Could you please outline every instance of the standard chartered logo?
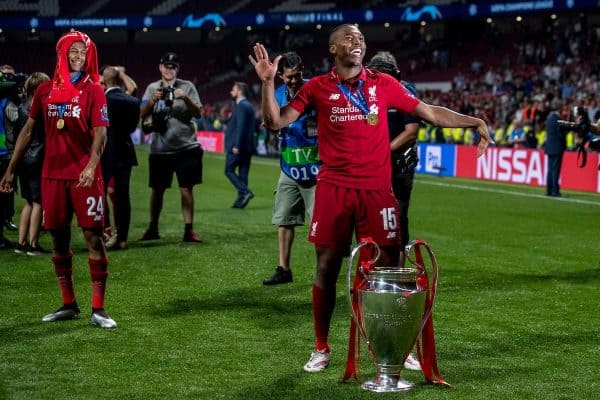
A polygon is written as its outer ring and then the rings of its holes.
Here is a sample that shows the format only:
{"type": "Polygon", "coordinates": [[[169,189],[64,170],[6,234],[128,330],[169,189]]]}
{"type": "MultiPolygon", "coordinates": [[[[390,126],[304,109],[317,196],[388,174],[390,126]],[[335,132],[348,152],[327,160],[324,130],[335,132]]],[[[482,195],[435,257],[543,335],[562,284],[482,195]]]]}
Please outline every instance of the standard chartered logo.
{"type": "Polygon", "coordinates": [[[362,114],[359,108],[352,105],[345,107],[336,107],[338,106],[331,107],[331,114],[329,118],[331,122],[339,122],[358,121],[363,120],[367,118],[367,116],[362,114]]]}

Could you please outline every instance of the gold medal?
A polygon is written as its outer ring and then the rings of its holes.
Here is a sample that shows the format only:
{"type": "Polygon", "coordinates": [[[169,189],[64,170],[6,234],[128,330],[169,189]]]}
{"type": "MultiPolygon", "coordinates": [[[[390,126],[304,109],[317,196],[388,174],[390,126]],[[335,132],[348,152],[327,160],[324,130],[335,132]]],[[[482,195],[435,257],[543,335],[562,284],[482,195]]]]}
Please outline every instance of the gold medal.
{"type": "Polygon", "coordinates": [[[378,122],[378,115],[373,113],[371,113],[367,115],[367,120],[368,124],[372,125],[376,125],[378,122]]]}
{"type": "Polygon", "coordinates": [[[62,130],[64,127],[64,119],[60,118],[60,120],[59,118],[56,124],[57,129],[62,130]]]}

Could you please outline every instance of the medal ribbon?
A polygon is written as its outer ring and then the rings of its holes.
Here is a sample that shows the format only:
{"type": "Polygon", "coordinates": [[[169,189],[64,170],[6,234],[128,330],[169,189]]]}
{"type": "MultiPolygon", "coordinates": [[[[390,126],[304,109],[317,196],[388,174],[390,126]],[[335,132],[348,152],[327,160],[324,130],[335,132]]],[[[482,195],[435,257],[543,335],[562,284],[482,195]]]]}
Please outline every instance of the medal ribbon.
{"type": "Polygon", "coordinates": [[[370,113],[367,101],[362,90],[364,81],[359,79],[356,93],[352,93],[350,89],[345,85],[340,82],[337,86],[344,95],[346,99],[359,109],[365,116],[369,115],[370,113]]]}
{"type": "Polygon", "coordinates": [[[57,107],[58,118],[61,119],[63,119],[64,114],[66,110],[66,105],[65,103],[61,103],[56,105],[57,107]]]}
{"type": "MultiPolygon", "coordinates": [[[[66,110],[66,103],[60,103],[58,104],[57,105],[57,109],[58,119],[63,121],[63,117],[66,110]]],[[[82,71],[78,71],[74,76],[70,78],[70,82],[73,84],[81,77],[82,73],[82,71]]],[[[63,128],[58,128],[61,129],[63,128]]]]}

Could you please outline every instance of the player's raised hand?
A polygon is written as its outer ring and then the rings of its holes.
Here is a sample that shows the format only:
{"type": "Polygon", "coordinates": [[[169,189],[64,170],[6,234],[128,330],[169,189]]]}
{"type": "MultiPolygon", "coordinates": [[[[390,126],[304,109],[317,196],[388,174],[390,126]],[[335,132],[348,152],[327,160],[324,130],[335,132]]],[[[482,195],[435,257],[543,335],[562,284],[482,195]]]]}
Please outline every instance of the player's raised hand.
{"type": "Polygon", "coordinates": [[[247,56],[254,67],[257,74],[259,78],[263,81],[274,80],[275,76],[276,76],[278,64],[281,57],[280,55],[275,57],[272,62],[269,59],[268,53],[265,47],[260,43],[256,43],[253,48],[254,52],[254,57],[251,55],[247,56]]]}
{"type": "Polygon", "coordinates": [[[481,123],[477,125],[477,130],[480,136],[480,140],[478,144],[477,153],[477,157],[481,157],[485,152],[489,144],[495,144],[490,135],[487,124],[481,119],[481,123]]]}

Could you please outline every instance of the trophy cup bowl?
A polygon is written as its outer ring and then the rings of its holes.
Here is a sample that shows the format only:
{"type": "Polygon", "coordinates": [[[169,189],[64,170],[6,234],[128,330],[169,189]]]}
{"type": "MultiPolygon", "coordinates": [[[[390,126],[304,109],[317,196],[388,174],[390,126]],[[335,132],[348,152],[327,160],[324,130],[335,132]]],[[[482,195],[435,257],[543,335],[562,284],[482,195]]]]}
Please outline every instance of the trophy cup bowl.
{"type": "MultiPolygon", "coordinates": [[[[423,325],[426,301],[426,292],[417,285],[417,277],[421,272],[415,268],[371,268],[365,272],[365,279],[356,292],[357,308],[353,307],[351,299],[351,313],[367,346],[369,353],[377,368],[377,376],[362,384],[363,389],[375,392],[397,392],[410,390],[414,388],[414,384],[403,379],[401,373],[404,362],[410,351],[423,325]]],[[[363,244],[362,243],[353,251],[348,268],[348,285],[350,280],[352,258],[363,244]]],[[[351,286],[347,286],[350,294],[351,286]]],[[[378,246],[371,241],[372,246],[378,246]]]]}

